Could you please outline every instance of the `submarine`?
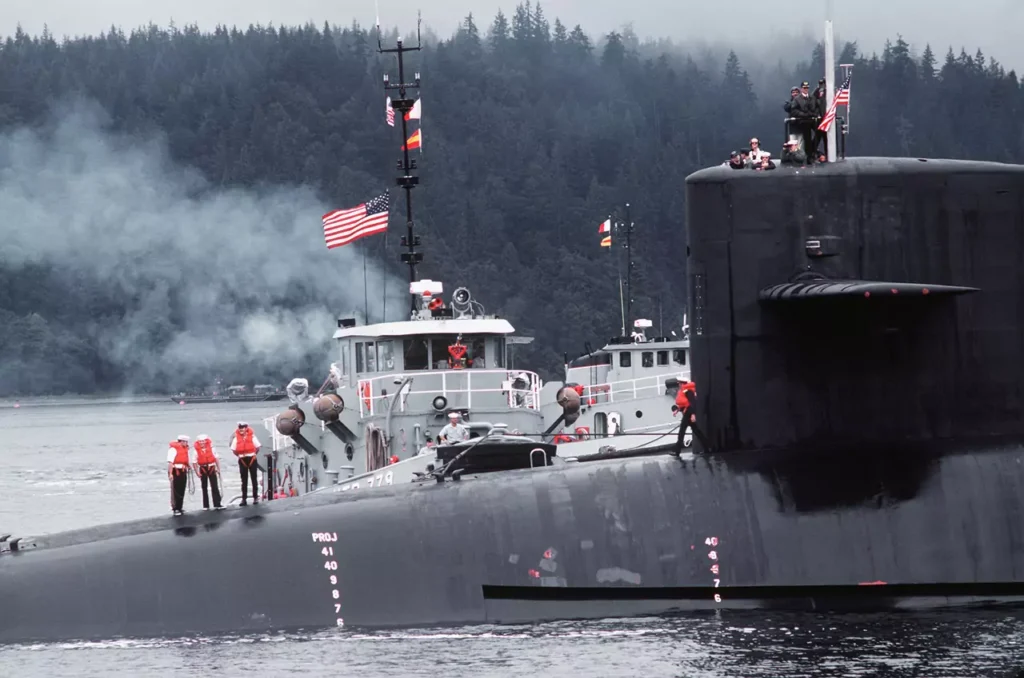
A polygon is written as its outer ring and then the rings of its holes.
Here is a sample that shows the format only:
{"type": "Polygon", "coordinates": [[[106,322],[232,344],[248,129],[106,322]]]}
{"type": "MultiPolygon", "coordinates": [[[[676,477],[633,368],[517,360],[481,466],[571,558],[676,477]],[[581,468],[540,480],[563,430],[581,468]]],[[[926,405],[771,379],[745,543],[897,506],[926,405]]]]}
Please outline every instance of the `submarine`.
{"type": "Polygon", "coordinates": [[[741,609],[860,610],[1020,603],[1024,597],[1024,314],[1024,165],[918,158],[830,157],[830,163],[760,172],[708,167],[686,178],[686,246],[692,378],[697,385],[696,414],[710,447],[696,441],[678,456],[663,447],[562,459],[542,442],[499,450],[479,440],[445,453],[413,481],[347,491],[339,484],[298,496],[220,511],[144,519],[36,537],[0,536],[0,643],[259,632],[326,628],[355,629],[516,623],[741,609]],[[538,449],[550,463],[532,463],[538,449]]]}

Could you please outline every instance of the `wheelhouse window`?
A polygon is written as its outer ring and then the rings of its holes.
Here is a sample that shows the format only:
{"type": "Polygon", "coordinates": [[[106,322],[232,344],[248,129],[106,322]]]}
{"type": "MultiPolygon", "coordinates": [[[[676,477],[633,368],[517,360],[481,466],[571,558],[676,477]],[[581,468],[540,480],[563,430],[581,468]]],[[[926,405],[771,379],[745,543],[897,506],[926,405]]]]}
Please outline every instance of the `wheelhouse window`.
{"type": "Polygon", "coordinates": [[[429,369],[428,343],[426,339],[419,337],[403,340],[404,369],[409,370],[425,370],[429,369]]]}
{"type": "Polygon", "coordinates": [[[355,369],[356,373],[361,373],[365,372],[364,350],[364,346],[363,342],[355,342],[355,369]]]}
{"type": "Polygon", "coordinates": [[[507,348],[506,340],[502,337],[496,337],[491,344],[494,348],[491,358],[492,367],[505,368],[505,356],[507,348]]]}
{"type": "MultiPolygon", "coordinates": [[[[463,335],[460,343],[466,347],[464,358],[464,368],[475,368],[486,367],[485,350],[485,338],[481,336],[467,336],[463,335]]],[[[457,335],[448,335],[446,336],[434,337],[431,341],[431,358],[434,369],[446,369],[451,368],[449,347],[454,346],[459,339],[457,335]]]]}
{"type": "Polygon", "coordinates": [[[394,365],[393,346],[391,341],[377,342],[377,365],[379,370],[384,371],[389,371],[394,369],[394,365]]]}
{"type": "Polygon", "coordinates": [[[683,349],[673,349],[673,361],[677,364],[682,365],[686,365],[686,351],[683,349]]]}
{"type": "Polygon", "coordinates": [[[669,360],[668,351],[663,350],[657,352],[657,364],[660,366],[666,366],[669,364],[669,360]]]}
{"type": "Polygon", "coordinates": [[[627,351],[622,351],[619,355],[619,366],[624,368],[631,367],[631,352],[627,351]]]}
{"type": "Polygon", "coordinates": [[[654,353],[650,351],[643,351],[642,354],[642,367],[654,367],[654,353]]]}

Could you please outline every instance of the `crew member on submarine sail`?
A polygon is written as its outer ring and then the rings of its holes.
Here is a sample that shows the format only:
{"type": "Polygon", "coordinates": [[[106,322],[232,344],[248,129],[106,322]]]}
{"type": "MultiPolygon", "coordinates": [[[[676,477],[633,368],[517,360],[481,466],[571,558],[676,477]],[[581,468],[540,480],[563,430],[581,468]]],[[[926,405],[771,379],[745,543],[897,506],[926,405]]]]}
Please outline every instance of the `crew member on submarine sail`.
{"type": "Polygon", "coordinates": [[[258,467],[257,457],[261,444],[247,423],[240,421],[230,441],[230,448],[238,459],[241,482],[241,499],[240,506],[246,506],[247,487],[250,480],[252,484],[252,494],[253,504],[258,503],[258,494],[259,490],[257,474],[258,467]]]}

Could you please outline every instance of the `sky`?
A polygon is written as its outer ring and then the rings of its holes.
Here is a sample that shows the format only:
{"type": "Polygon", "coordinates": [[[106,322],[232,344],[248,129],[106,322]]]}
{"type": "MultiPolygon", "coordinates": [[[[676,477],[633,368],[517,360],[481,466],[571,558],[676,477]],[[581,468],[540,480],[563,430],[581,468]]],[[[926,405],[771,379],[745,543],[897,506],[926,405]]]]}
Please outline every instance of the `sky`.
{"type": "MultiPolygon", "coordinates": [[[[804,0],[642,0],[634,4],[617,0],[546,0],[541,4],[550,21],[558,17],[571,26],[578,23],[592,36],[610,31],[630,21],[640,38],[702,39],[713,42],[750,43],[809,32],[820,36],[827,5],[831,5],[838,40],[856,39],[864,52],[881,51],[885,40],[899,34],[920,52],[928,41],[941,59],[950,45],[957,54],[963,46],[972,56],[978,47],[1009,69],[1024,70],[1024,43],[1012,28],[1024,25],[1024,0],[804,0]]],[[[220,23],[245,27],[251,23],[296,25],[310,21],[348,25],[354,19],[364,26],[374,24],[375,0],[0,0],[0,35],[10,35],[19,24],[29,34],[39,34],[45,23],[55,36],[97,34],[113,24],[127,30],[150,22],[166,26],[172,19],[178,26],[193,23],[206,30],[220,23]]],[[[509,15],[517,3],[513,0],[376,0],[384,28],[396,26],[404,33],[414,28],[416,11],[422,8],[423,22],[444,38],[451,34],[460,19],[472,11],[482,29],[488,25],[499,7],[509,15]]]]}

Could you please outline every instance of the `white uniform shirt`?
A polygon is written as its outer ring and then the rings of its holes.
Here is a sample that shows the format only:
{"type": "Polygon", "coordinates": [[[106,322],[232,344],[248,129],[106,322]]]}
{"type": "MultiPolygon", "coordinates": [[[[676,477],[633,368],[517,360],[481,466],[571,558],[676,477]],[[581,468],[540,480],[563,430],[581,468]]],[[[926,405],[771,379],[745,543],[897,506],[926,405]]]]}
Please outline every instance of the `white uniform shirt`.
{"type": "MultiPolygon", "coordinates": [[[[167,463],[174,463],[175,458],[177,455],[177,450],[173,447],[168,447],[167,463]]],[[[197,456],[195,451],[193,447],[189,445],[189,464],[195,464],[197,456]]]]}
{"type": "MultiPolygon", "coordinates": [[[[261,446],[261,444],[253,430],[252,442],[257,452],[261,446]]],[[[230,449],[234,452],[236,448],[236,439],[237,437],[235,433],[233,433],[230,442],[230,449]]]]}
{"type": "Polygon", "coordinates": [[[456,424],[447,424],[440,431],[439,436],[442,442],[454,443],[469,440],[469,429],[460,423],[456,424]]]}

